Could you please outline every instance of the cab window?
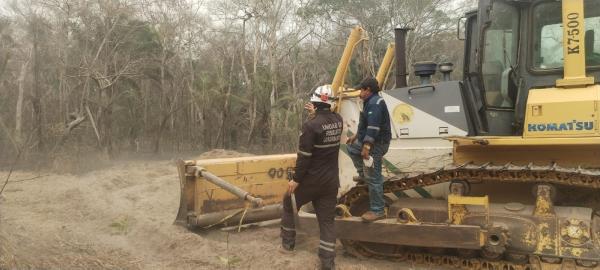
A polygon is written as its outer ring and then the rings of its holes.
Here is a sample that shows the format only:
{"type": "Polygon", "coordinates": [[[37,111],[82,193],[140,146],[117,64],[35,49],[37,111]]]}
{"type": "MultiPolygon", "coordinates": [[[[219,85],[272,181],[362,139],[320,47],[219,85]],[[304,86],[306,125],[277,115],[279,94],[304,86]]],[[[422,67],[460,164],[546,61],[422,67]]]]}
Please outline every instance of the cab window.
{"type": "MultiPolygon", "coordinates": [[[[562,8],[560,2],[545,2],[534,7],[533,14],[533,39],[533,67],[540,70],[557,69],[562,68],[564,64],[563,49],[562,8]]],[[[596,66],[600,65],[600,1],[594,0],[587,0],[584,3],[585,25],[586,66],[596,66]]]]}

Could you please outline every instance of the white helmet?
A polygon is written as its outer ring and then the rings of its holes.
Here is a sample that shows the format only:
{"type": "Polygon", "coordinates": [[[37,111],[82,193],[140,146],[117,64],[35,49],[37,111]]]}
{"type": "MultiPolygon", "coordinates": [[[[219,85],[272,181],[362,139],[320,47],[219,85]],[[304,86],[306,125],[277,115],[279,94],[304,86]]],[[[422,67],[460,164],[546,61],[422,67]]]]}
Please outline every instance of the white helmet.
{"type": "Polygon", "coordinates": [[[334,107],[335,103],[335,97],[333,97],[333,93],[331,87],[331,85],[324,85],[317,88],[316,88],[314,92],[311,96],[310,98],[310,102],[320,102],[325,103],[331,105],[331,107],[334,107]]]}

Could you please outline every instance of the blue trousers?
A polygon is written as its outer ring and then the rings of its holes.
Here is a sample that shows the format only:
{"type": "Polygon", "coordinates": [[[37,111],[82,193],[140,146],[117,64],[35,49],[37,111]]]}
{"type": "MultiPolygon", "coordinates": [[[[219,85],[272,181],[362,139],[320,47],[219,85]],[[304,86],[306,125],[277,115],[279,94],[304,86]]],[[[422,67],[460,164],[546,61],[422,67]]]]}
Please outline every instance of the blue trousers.
{"type": "Polygon", "coordinates": [[[362,142],[355,141],[353,144],[348,147],[348,152],[359,175],[365,179],[368,185],[369,191],[370,207],[370,211],[379,214],[383,214],[385,205],[383,190],[383,183],[384,181],[382,173],[382,165],[383,157],[388,151],[389,147],[389,143],[375,143],[370,150],[370,154],[373,158],[374,164],[371,168],[365,166],[361,156],[362,142]]]}

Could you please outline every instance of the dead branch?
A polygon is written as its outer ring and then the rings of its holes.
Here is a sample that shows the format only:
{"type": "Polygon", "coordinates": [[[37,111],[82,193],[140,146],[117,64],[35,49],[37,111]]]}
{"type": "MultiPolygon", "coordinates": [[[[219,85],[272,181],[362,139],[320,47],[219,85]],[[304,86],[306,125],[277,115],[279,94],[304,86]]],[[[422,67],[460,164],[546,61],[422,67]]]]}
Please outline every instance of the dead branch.
{"type": "Polygon", "coordinates": [[[9,180],[12,174],[14,169],[20,158],[23,151],[19,150],[12,164],[11,165],[9,172],[1,189],[0,190],[0,195],[2,194],[5,189],[5,188],[9,182],[9,180]]]}
{"type": "Polygon", "coordinates": [[[86,118],[86,116],[80,114],[72,113],[69,116],[72,121],[67,124],[66,127],[67,135],[76,127],[80,125],[86,118]]]}
{"type": "Polygon", "coordinates": [[[5,133],[7,137],[14,147],[15,148],[15,152],[19,152],[21,148],[14,137],[13,137],[11,133],[4,123],[4,122],[1,116],[0,117],[0,127],[5,133]]]}
{"type": "Polygon", "coordinates": [[[1,196],[6,186],[9,182],[10,177],[12,174],[14,168],[14,164],[17,162],[13,162],[13,164],[10,169],[8,174],[3,185],[2,189],[0,189],[0,196],[1,196]]]}
{"type": "Polygon", "coordinates": [[[101,140],[99,132],[97,128],[97,126],[88,105],[86,103],[85,108],[88,115],[93,128],[97,139],[99,144],[100,142],[101,144],[101,140]]]}
{"type": "Polygon", "coordinates": [[[30,181],[45,177],[50,176],[50,174],[46,174],[48,175],[39,175],[34,177],[22,179],[14,180],[8,182],[13,183],[14,183],[30,181]]]}
{"type": "Polygon", "coordinates": [[[58,143],[54,147],[52,152],[56,151],[58,147],[62,146],[66,141],[72,130],[76,128],[78,126],[83,122],[85,121],[86,117],[87,116],[77,113],[70,113],[69,116],[70,122],[66,124],[64,132],[61,138],[58,143]]]}

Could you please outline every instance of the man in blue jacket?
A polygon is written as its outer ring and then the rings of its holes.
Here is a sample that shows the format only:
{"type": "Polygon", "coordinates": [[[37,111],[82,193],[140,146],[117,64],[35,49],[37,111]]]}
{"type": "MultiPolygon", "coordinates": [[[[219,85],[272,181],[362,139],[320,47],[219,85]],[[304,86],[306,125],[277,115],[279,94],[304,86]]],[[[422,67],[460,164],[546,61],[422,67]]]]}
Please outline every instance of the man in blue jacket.
{"type": "Polygon", "coordinates": [[[361,90],[360,97],[363,101],[363,109],[360,114],[360,118],[357,133],[348,139],[346,143],[349,144],[348,151],[361,179],[367,182],[369,190],[370,206],[370,210],[362,215],[363,222],[371,222],[385,218],[385,214],[384,210],[385,204],[383,190],[382,161],[384,156],[388,150],[391,138],[391,129],[389,113],[384,99],[378,94],[380,89],[376,78],[366,78],[355,88],[361,90]],[[369,164],[370,157],[372,157],[372,164],[369,164]]]}

